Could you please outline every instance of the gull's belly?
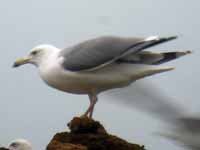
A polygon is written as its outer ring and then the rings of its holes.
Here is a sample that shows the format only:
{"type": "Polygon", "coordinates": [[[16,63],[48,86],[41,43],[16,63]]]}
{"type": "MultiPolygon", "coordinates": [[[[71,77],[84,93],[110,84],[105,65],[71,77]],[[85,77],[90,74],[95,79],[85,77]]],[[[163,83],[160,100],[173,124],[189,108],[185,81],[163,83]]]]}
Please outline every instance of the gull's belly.
{"type": "Polygon", "coordinates": [[[61,69],[55,68],[52,70],[47,70],[39,73],[44,81],[49,85],[57,89],[67,92],[77,94],[87,94],[93,92],[100,93],[98,92],[104,91],[109,89],[122,87],[128,85],[130,81],[126,77],[119,74],[112,74],[112,77],[110,74],[102,73],[98,73],[92,72],[94,73],[88,72],[90,73],[84,72],[85,73],[75,72],[71,72],[61,69]]]}
{"type": "Polygon", "coordinates": [[[137,80],[154,74],[163,72],[171,70],[171,68],[167,67],[158,67],[153,65],[125,64],[115,64],[115,63],[99,69],[93,71],[77,72],[71,72],[64,69],[62,67],[59,63],[54,63],[54,65],[47,65],[39,68],[40,74],[43,80],[49,85],[60,90],[65,91],[70,93],[81,94],[97,93],[110,89],[124,87],[137,80]]]}

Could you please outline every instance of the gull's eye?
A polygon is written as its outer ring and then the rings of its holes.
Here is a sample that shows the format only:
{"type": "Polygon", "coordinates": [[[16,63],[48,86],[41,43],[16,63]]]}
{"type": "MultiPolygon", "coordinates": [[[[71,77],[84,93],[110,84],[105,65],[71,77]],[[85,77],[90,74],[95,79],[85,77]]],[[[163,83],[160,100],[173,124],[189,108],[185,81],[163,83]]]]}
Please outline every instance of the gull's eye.
{"type": "Polygon", "coordinates": [[[14,147],[15,147],[15,148],[19,146],[19,143],[13,142],[15,143],[13,143],[9,146],[14,147]]]}
{"type": "Polygon", "coordinates": [[[37,51],[33,51],[32,50],[31,55],[35,55],[39,52],[37,51]]]}

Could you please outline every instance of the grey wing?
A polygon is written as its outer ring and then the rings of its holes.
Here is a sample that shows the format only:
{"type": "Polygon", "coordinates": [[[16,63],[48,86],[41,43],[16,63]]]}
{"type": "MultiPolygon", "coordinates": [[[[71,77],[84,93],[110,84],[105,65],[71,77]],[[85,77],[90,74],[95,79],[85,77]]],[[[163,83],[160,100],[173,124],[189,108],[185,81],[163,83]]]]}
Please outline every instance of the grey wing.
{"type": "Polygon", "coordinates": [[[122,104],[127,107],[136,109],[146,113],[151,116],[161,120],[161,121],[171,125],[172,124],[177,123],[177,118],[183,117],[183,113],[187,112],[186,111],[183,107],[182,105],[176,103],[176,101],[169,96],[167,95],[154,84],[146,79],[134,83],[134,85],[128,87],[123,89],[120,89],[120,93],[118,89],[114,90],[112,90],[106,93],[106,96],[108,96],[109,100],[113,100],[116,103],[122,104]]]}
{"type": "Polygon", "coordinates": [[[200,118],[190,117],[186,118],[188,117],[182,117],[184,118],[180,118],[179,120],[181,124],[179,125],[182,125],[183,128],[193,133],[199,134],[200,132],[200,118]]]}
{"type": "Polygon", "coordinates": [[[63,66],[66,70],[75,71],[89,70],[103,66],[104,66],[113,62],[120,58],[121,58],[130,54],[136,53],[146,48],[171,40],[176,38],[177,37],[160,38],[156,37],[142,38],[131,38],[109,37],[100,37],[90,40],[89,40],[74,46],[63,50],[61,51],[60,56],[64,58],[63,65],[62,63],[63,66]]]}
{"type": "Polygon", "coordinates": [[[116,61],[119,63],[124,63],[141,64],[158,65],[169,62],[170,61],[174,60],[181,57],[191,53],[191,51],[186,51],[178,52],[180,51],[165,52],[157,53],[149,51],[143,51],[141,52],[136,53],[138,54],[129,55],[126,57],[121,58],[116,61]]]}

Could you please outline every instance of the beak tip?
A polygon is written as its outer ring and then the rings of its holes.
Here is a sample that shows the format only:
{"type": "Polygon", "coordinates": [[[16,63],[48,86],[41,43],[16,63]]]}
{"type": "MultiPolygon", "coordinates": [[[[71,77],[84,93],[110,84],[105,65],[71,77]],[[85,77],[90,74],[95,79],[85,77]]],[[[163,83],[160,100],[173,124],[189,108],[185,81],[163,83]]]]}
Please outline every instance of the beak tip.
{"type": "Polygon", "coordinates": [[[15,62],[12,66],[12,68],[16,68],[18,66],[15,62]]]}
{"type": "Polygon", "coordinates": [[[29,59],[27,58],[18,58],[14,63],[12,66],[12,68],[15,68],[20,66],[29,62],[29,59]]]}

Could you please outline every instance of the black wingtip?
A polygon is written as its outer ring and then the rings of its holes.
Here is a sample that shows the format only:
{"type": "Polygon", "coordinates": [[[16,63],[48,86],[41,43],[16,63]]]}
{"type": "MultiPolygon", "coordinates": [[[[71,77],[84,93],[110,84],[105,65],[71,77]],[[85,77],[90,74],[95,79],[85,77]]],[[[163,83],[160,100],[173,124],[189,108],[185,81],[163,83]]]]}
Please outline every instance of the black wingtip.
{"type": "Polygon", "coordinates": [[[178,38],[178,36],[170,36],[168,37],[161,37],[160,40],[163,41],[163,42],[168,41],[174,40],[178,38]]]}
{"type": "Polygon", "coordinates": [[[163,43],[168,42],[174,40],[178,38],[178,36],[171,36],[167,37],[161,37],[156,41],[153,43],[152,43],[151,47],[152,46],[163,43]]]}
{"type": "Polygon", "coordinates": [[[178,38],[178,36],[174,35],[176,36],[173,36],[167,37],[167,40],[173,40],[178,38]]]}
{"type": "Polygon", "coordinates": [[[160,37],[155,40],[152,40],[151,43],[141,48],[144,49],[145,49],[156,45],[170,41],[178,38],[178,36],[170,36],[168,37],[160,37]]]}

